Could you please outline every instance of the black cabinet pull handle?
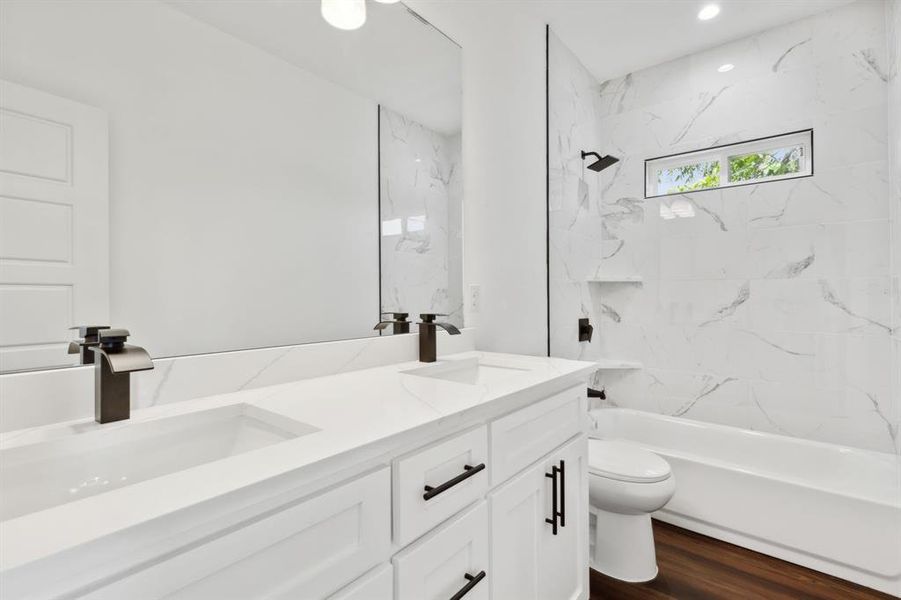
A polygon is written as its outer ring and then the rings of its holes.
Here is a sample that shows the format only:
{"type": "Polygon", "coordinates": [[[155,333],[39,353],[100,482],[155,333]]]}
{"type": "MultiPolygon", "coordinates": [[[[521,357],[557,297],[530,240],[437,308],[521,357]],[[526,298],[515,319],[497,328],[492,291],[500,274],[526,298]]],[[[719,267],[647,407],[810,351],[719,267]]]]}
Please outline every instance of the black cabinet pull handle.
{"type": "Polygon", "coordinates": [[[545,522],[552,525],[552,531],[553,535],[558,535],[558,524],[557,520],[559,515],[558,506],[557,483],[558,480],[559,468],[553,465],[551,473],[545,473],[545,477],[552,479],[552,518],[546,518],[545,522]]]}
{"type": "Polygon", "coordinates": [[[471,590],[486,576],[486,572],[483,570],[474,576],[468,573],[463,576],[468,580],[468,583],[453,595],[449,600],[459,600],[462,598],[471,590]]]}
{"type": "Polygon", "coordinates": [[[450,480],[443,483],[436,487],[425,485],[424,490],[423,499],[427,501],[485,469],[485,463],[481,463],[475,466],[465,465],[464,472],[450,480]]]}
{"type": "Polygon", "coordinates": [[[559,462],[559,478],[560,500],[560,510],[559,514],[561,527],[565,527],[565,462],[561,459],[559,462]]]}

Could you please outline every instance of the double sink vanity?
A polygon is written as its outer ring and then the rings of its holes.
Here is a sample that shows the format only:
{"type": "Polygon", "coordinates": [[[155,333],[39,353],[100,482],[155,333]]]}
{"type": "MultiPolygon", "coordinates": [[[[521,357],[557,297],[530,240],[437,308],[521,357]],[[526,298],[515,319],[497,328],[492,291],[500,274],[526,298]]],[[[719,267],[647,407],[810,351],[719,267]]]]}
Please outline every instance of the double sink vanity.
{"type": "Polygon", "coordinates": [[[584,384],[593,364],[558,359],[465,351],[430,364],[407,362],[140,409],[128,420],[102,425],[87,419],[0,434],[0,595],[4,598],[254,598],[428,599],[586,598],[588,530],[584,384]]]}

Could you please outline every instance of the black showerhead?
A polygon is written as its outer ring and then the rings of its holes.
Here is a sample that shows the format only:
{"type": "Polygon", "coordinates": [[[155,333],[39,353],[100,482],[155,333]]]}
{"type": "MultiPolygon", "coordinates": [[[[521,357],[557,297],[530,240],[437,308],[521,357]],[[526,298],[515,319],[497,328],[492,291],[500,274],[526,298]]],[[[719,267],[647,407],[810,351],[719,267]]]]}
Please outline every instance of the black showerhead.
{"type": "Polygon", "coordinates": [[[599,172],[618,162],[619,159],[610,155],[601,156],[595,152],[588,152],[582,151],[581,156],[583,160],[587,157],[592,156],[598,159],[586,167],[591,170],[599,172]]]}

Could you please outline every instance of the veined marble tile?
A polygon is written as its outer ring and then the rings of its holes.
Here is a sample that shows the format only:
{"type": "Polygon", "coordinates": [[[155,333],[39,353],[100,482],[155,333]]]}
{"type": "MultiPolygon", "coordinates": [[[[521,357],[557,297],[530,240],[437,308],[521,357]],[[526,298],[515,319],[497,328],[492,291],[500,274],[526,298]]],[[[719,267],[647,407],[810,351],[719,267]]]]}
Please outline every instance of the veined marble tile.
{"type": "Polygon", "coordinates": [[[597,230],[594,236],[585,236],[574,233],[550,229],[550,272],[552,282],[559,281],[574,283],[585,283],[588,278],[601,269],[602,259],[601,230],[597,230]]]}
{"type": "Polygon", "coordinates": [[[765,185],[745,186],[723,190],[724,197],[745,202],[748,208],[749,224],[752,228],[882,219],[889,218],[887,162],[883,160],[832,169],[822,169],[817,161],[815,177],[771,182],[765,185]]]}
{"type": "MultiPolygon", "coordinates": [[[[641,393],[656,403],[661,413],[673,416],[680,416],[705,420],[704,416],[720,412],[724,406],[743,406],[748,400],[748,383],[734,377],[655,369],[644,369],[644,379],[641,393]]],[[[628,397],[624,392],[623,396],[628,397]]]]}
{"type": "Polygon", "coordinates": [[[660,246],[660,278],[667,280],[683,279],[692,280],[747,279],[751,271],[751,265],[754,261],[748,251],[749,243],[747,232],[743,231],[738,233],[696,235],[692,236],[662,238],[660,246]]]}
{"type": "Polygon", "coordinates": [[[862,277],[883,277],[889,274],[890,223],[886,220],[880,220],[762,229],[756,229],[751,233],[749,250],[754,259],[750,264],[750,277],[757,279],[831,278],[862,277]]]}
{"type": "Polygon", "coordinates": [[[892,370],[891,340],[888,336],[878,335],[840,335],[822,334],[817,336],[816,364],[818,384],[824,387],[845,388],[864,391],[882,399],[887,404],[891,396],[892,370]]]}
{"type": "Polygon", "coordinates": [[[858,334],[889,335],[891,328],[891,301],[888,277],[881,278],[825,279],[772,279],[752,280],[750,287],[750,298],[747,304],[748,323],[751,328],[757,330],[858,334]]]}
{"type": "Polygon", "coordinates": [[[709,327],[749,327],[750,309],[752,302],[752,286],[749,280],[699,280],[695,281],[665,280],[660,282],[658,299],[659,305],[659,322],[668,325],[686,325],[698,328],[709,327]]]}
{"type": "Polygon", "coordinates": [[[584,69],[572,55],[551,44],[551,68],[567,73],[563,87],[551,90],[552,114],[566,115],[558,132],[552,122],[552,248],[552,330],[560,318],[562,332],[552,331],[552,349],[569,355],[641,360],[644,370],[597,372],[591,383],[607,388],[609,404],[886,451],[896,449],[888,425],[901,414],[901,380],[897,344],[890,332],[901,321],[892,303],[890,276],[901,277],[901,235],[894,235],[901,212],[901,183],[888,172],[890,163],[901,174],[901,165],[888,149],[901,147],[891,98],[901,98],[897,83],[897,53],[887,51],[885,5],[858,2],[600,84],[597,104],[573,92],[572,80],[588,90],[584,69]],[[659,198],[644,198],[644,161],[649,158],[802,129],[814,127],[815,173],[812,177],[659,198]],[[592,140],[599,134],[599,145],[622,161],[582,188],[572,140],[592,140]],[[570,274],[591,264],[600,254],[600,275],[641,275],[642,285],[579,285],[570,274]],[[596,331],[592,344],[574,344],[575,318],[590,315],[596,331]],[[599,242],[595,236],[598,203],[602,234],[599,242]],[[724,62],[736,65],[732,72],[716,72],[724,62]]]}
{"type": "Polygon", "coordinates": [[[381,162],[381,270],[382,312],[400,311],[415,314],[426,312],[449,313],[448,321],[462,327],[462,248],[460,240],[462,193],[461,173],[460,136],[446,136],[430,130],[420,124],[382,106],[379,116],[382,125],[380,142],[381,162]]]}
{"type": "Polygon", "coordinates": [[[886,452],[894,452],[897,441],[897,431],[888,421],[885,408],[888,399],[862,390],[847,388],[812,387],[788,383],[754,382],[751,386],[751,398],[759,410],[760,417],[755,424],[755,428],[771,432],[886,452]]]}
{"type": "Polygon", "coordinates": [[[815,169],[830,169],[877,161],[885,160],[888,151],[887,134],[887,106],[883,104],[862,109],[836,114],[816,117],[797,122],[790,128],[799,130],[809,126],[814,127],[815,169]]]}

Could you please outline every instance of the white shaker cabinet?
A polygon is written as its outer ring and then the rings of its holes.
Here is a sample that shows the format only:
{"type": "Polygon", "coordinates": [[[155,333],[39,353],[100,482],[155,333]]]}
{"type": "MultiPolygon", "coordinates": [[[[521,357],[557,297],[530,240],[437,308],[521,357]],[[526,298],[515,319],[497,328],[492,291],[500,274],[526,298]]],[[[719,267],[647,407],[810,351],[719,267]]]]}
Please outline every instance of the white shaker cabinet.
{"type": "Polygon", "coordinates": [[[162,599],[207,600],[243,600],[252,598],[287,599],[319,599],[327,596],[385,559],[389,553],[390,537],[390,471],[384,468],[328,491],[263,515],[245,526],[223,532],[214,538],[92,592],[76,596],[98,600],[158,600],[162,599]]]}
{"type": "Polygon", "coordinates": [[[491,581],[492,600],[576,600],[584,597],[587,592],[588,563],[587,484],[587,441],[584,434],[551,452],[546,457],[489,494],[491,525],[491,581]]]}
{"type": "Polygon", "coordinates": [[[488,512],[484,499],[475,507],[458,516],[394,557],[397,599],[424,600],[446,600],[450,598],[470,600],[488,600],[490,576],[487,572],[489,564],[488,512]]]}

